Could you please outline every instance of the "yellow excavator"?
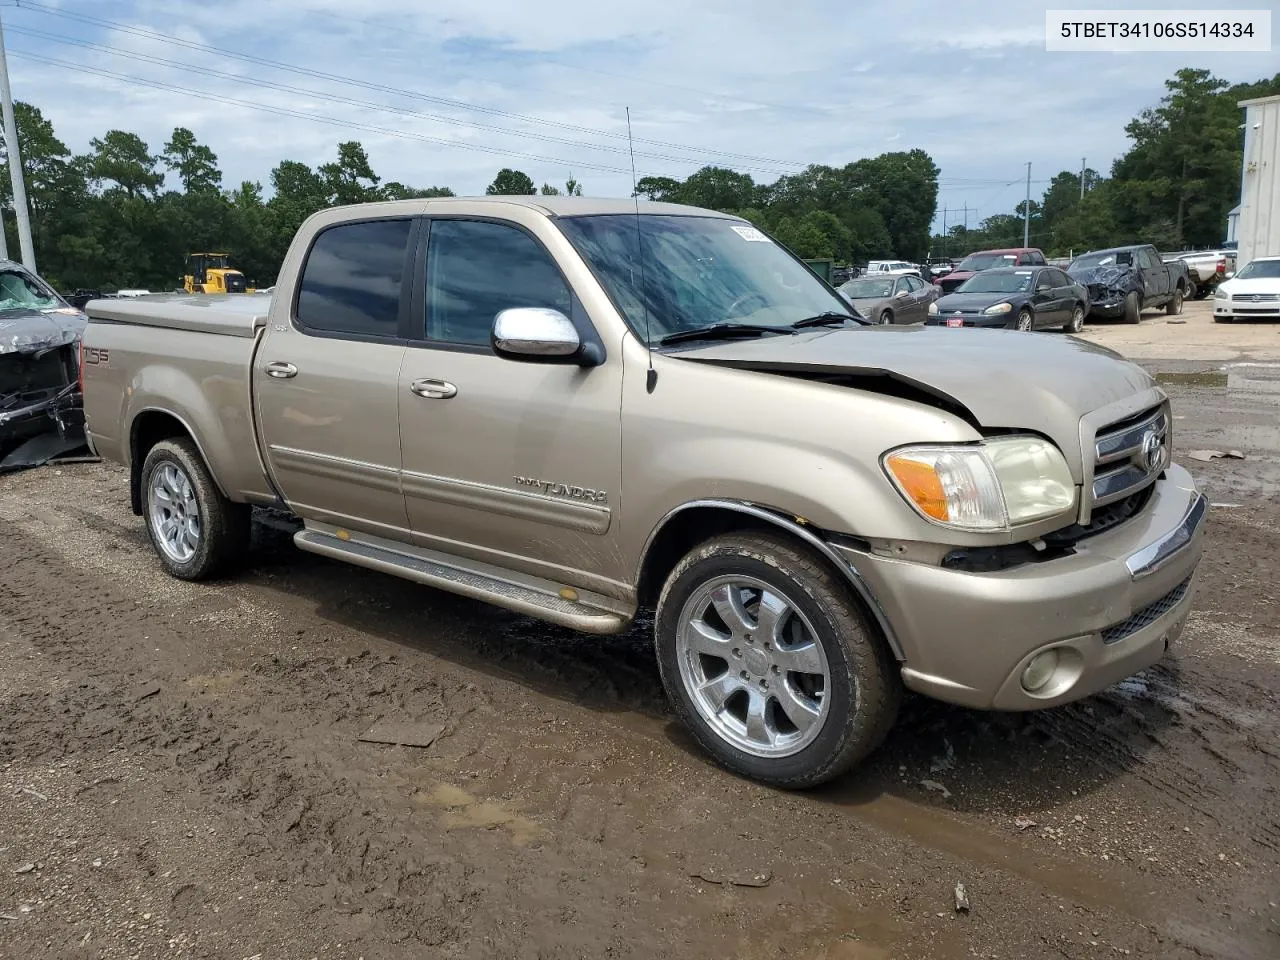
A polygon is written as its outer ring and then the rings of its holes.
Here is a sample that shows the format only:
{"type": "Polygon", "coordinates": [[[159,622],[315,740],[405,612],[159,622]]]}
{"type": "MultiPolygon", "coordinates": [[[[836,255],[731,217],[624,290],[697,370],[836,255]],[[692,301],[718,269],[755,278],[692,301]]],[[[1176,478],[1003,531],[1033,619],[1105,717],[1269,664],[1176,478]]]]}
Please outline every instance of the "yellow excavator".
{"type": "Polygon", "coordinates": [[[187,269],[184,278],[184,292],[189,293],[222,294],[227,293],[255,293],[255,288],[248,286],[244,273],[231,267],[228,253],[204,252],[190,254],[187,259],[187,269]]]}

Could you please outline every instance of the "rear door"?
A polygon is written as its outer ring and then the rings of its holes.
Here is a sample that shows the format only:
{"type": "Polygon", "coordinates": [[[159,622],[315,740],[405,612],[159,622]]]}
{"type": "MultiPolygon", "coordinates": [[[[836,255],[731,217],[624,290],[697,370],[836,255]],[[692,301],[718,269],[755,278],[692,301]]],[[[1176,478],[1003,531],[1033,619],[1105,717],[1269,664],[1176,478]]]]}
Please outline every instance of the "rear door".
{"type": "Polygon", "coordinates": [[[914,323],[923,322],[926,318],[927,305],[929,301],[925,283],[914,275],[907,275],[904,279],[909,297],[909,319],[903,318],[908,322],[914,323]]]}
{"type": "Polygon", "coordinates": [[[273,482],[298,516],[398,539],[408,538],[408,522],[399,480],[400,458],[397,381],[405,349],[404,327],[408,317],[409,277],[416,223],[412,217],[338,223],[319,232],[304,262],[296,297],[285,323],[275,317],[254,360],[253,385],[258,425],[273,482]]]}

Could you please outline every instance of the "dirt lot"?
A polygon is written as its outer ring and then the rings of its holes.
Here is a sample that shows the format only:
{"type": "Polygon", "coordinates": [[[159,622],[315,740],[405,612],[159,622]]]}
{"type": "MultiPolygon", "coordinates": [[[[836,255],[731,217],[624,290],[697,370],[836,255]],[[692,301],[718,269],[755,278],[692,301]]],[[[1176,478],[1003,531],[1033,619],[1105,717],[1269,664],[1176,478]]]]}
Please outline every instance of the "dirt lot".
{"type": "MultiPolygon", "coordinates": [[[[710,766],[667,715],[645,628],[613,640],[573,635],[501,611],[294,551],[286,533],[263,525],[243,572],[231,582],[192,586],[164,577],[128,505],[126,477],[106,464],[51,468],[0,478],[0,957],[23,958],[623,958],[686,957],[923,958],[1280,957],[1280,498],[1280,395],[1200,359],[1159,364],[1174,400],[1178,449],[1240,449],[1247,460],[1187,461],[1216,505],[1196,612],[1174,654],[1158,667],[1081,704],[1037,715],[987,715],[912,699],[892,739],[860,773],[813,794],[783,794],[741,781],[710,766]],[[441,723],[444,733],[427,749],[366,744],[357,738],[377,720],[441,723]],[[965,883],[972,909],[955,912],[955,883],[965,883]]],[[[1151,316],[1136,333],[1186,330],[1151,316]]],[[[1214,360],[1267,356],[1251,346],[1214,360]]],[[[1135,333],[1090,329],[1104,343],[1135,333]]]]}

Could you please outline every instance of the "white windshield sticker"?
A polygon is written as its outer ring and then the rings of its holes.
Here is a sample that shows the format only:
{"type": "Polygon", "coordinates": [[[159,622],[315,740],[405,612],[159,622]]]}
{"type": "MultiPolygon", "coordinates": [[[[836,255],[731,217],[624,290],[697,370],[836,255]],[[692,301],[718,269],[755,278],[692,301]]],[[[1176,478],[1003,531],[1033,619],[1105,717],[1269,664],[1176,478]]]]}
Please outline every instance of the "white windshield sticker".
{"type": "Polygon", "coordinates": [[[731,225],[731,229],[746,240],[752,242],[770,242],[769,238],[754,226],[731,225]]]}

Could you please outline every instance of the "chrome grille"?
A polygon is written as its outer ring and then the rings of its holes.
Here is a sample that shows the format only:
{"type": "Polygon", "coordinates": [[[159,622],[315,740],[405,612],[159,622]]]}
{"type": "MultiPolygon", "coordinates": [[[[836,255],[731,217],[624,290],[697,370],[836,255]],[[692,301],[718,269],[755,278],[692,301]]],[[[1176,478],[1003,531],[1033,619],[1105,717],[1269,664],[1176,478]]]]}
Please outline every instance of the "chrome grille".
{"type": "Polygon", "coordinates": [[[1280,294],[1268,293],[1248,293],[1244,294],[1234,294],[1231,298],[1232,302],[1243,303],[1248,303],[1275,302],[1280,301],[1280,294]]]}
{"type": "Polygon", "coordinates": [[[1167,594],[1137,611],[1125,620],[1103,630],[1101,634],[1104,643],[1110,644],[1120,641],[1152,624],[1171,610],[1183,599],[1190,585],[1191,578],[1189,577],[1167,594]]]}
{"type": "Polygon", "coordinates": [[[1138,492],[1153,483],[1169,462],[1170,417],[1166,406],[1161,406],[1100,430],[1095,437],[1092,506],[1099,507],[1112,503],[1138,492]]]}

